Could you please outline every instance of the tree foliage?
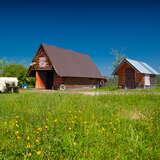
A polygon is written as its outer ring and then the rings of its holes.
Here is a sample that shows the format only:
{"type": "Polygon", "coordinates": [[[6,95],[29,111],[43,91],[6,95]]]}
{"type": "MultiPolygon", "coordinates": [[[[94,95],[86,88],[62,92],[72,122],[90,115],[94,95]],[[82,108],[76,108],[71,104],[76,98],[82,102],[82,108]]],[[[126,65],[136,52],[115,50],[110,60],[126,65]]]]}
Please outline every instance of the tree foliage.
{"type": "Polygon", "coordinates": [[[120,51],[116,49],[112,49],[111,54],[112,52],[112,54],[115,58],[112,64],[112,66],[113,70],[117,67],[122,60],[123,59],[127,57],[120,51]]]}
{"type": "Polygon", "coordinates": [[[0,75],[4,74],[3,73],[4,69],[8,63],[6,60],[2,59],[0,59],[0,75]]]}
{"type": "Polygon", "coordinates": [[[20,87],[23,84],[34,85],[34,79],[29,77],[27,77],[27,67],[22,64],[13,63],[9,63],[8,61],[1,59],[0,62],[0,76],[3,77],[1,76],[6,77],[17,77],[19,82],[20,87]]]}

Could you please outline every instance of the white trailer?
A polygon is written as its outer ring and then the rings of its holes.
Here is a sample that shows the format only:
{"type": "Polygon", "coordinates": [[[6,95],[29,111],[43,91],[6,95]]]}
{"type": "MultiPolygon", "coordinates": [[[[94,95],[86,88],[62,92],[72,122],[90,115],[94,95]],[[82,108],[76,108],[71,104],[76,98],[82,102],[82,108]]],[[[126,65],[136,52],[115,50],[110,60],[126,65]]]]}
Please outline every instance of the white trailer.
{"type": "Polygon", "coordinates": [[[0,92],[2,93],[11,91],[12,92],[18,91],[18,79],[15,77],[0,77],[0,92]]]}

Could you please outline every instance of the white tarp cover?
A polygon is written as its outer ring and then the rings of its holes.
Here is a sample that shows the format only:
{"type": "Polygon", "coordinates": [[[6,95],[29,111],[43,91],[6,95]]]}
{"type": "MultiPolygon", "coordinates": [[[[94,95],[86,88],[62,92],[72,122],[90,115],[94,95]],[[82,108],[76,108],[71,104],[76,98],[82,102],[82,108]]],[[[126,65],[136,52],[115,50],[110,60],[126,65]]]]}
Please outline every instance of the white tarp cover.
{"type": "Polygon", "coordinates": [[[0,77],[0,82],[11,85],[12,87],[12,85],[17,86],[18,86],[18,79],[15,77],[0,77]]]}
{"type": "Polygon", "coordinates": [[[146,86],[150,86],[150,76],[149,75],[145,75],[144,79],[145,85],[146,86]]]}

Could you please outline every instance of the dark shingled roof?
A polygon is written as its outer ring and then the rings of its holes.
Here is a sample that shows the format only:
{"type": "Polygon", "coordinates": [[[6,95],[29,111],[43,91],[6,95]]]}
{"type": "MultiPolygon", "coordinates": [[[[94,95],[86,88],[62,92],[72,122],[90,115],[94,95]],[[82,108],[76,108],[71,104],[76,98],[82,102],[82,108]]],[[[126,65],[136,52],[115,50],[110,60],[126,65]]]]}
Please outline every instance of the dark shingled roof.
{"type": "Polygon", "coordinates": [[[62,77],[80,77],[97,78],[104,78],[96,66],[88,55],[81,54],[77,52],[71,51],[73,50],[69,50],[49,45],[44,44],[40,45],[42,46],[50,60],[51,63],[58,75],[59,75],[62,77]]]}

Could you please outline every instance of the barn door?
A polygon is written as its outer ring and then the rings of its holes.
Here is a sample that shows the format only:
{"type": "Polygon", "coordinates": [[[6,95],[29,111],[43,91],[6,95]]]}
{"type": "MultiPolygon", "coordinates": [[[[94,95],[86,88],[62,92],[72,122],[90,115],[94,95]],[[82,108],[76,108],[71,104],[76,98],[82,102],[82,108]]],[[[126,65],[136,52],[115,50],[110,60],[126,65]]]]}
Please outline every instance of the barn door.
{"type": "Polygon", "coordinates": [[[53,75],[53,71],[51,70],[42,70],[38,71],[40,78],[43,83],[43,88],[45,85],[45,89],[52,89],[53,87],[53,77],[54,79],[53,75]]]}
{"type": "Polygon", "coordinates": [[[45,75],[46,77],[45,76],[46,89],[52,89],[53,85],[53,71],[52,70],[50,71],[45,71],[45,75]]]}
{"type": "Polygon", "coordinates": [[[125,71],[125,87],[129,89],[134,89],[135,87],[135,73],[134,69],[130,68],[127,68],[125,71]]]}

